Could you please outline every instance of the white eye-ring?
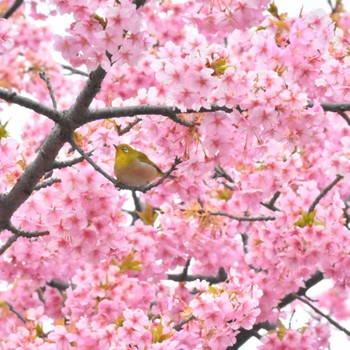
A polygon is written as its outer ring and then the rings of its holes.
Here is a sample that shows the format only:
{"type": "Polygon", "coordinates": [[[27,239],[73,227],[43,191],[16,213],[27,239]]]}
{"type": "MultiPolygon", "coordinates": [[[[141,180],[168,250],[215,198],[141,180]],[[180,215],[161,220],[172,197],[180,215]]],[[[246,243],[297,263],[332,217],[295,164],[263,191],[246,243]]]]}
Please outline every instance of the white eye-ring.
{"type": "Polygon", "coordinates": [[[128,148],[124,147],[123,150],[125,153],[128,153],[128,148]]]}

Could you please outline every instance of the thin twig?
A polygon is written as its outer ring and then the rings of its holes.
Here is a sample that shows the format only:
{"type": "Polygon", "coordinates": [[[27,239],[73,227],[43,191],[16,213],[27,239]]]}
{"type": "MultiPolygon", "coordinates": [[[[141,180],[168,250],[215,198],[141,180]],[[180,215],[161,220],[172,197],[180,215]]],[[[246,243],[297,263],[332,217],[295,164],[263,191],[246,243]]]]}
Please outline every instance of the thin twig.
{"type": "Polygon", "coordinates": [[[77,145],[75,141],[71,138],[68,142],[69,142],[73,149],[74,149],[90,164],[93,168],[107,179],[116,186],[118,186],[118,184],[117,180],[112,177],[108,174],[101,168],[89,157],[87,153],[85,153],[81,147],[77,145]]]}
{"type": "Polygon", "coordinates": [[[11,7],[7,9],[7,11],[0,17],[7,19],[12,16],[13,13],[22,5],[23,1],[24,0],[15,0],[11,7]]]}
{"type": "Polygon", "coordinates": [[[289,321],[289,325],[288,328],[291,329],[293,317],[294,317],[296,310],[294,309],[291,316],[289,321]]]}
{"type": "Polygon", "coordinates": [[[246,222],[265,221],[271,221],[276,220],[276,218],[272,216],[259,216],[255,217],[245,216],[239,216],[233,215],[229,213],[221,211],[208,211],[209,215],[216,216],[222,216],[230,218],[238,221],[243,222],[248,221],[246,222]]]}
{"type": "Polygon", "coordinates": [[[278,190],[273,196],[271,200],[267,203],[263,202],[260,202],[260,204],[273,211],[281,211],[275,205],[275,204],[277,200],[281,194],[280,190],[279,192],[278,190]]]}
{"type": "Polygon", "coordinates": [[[338,111],[338,114],[346,121],[349,126],[350,126],[350,119],[347,114],[343,111],[338,111]]]}
{"type": "Polygon", "coordinates": [[[323,275],[320,271],[318,271],[312,275],[309,279],[304,282],[305,286],[304,287],[300,287],[297,293],[291,293],[287,295],[282,299],[278,305],[279,310],[280,309],[291,303],[295,300],[295,294],[299,295],[300,296],[305,296],[307,291],[312,287],[318,283],[323,280],[324,276],[323,275]]]}
{"type": "Polygon", "coordinates": [[[186,318],[175,325],[174,324],[173,329],[177,331],[181,331],[183,326],[188,323],[192,320],[196,319],[196,317],[194,315],[190,314],[190,315],[186,317],[186,318]]]}
{"type": "Polygon", "coordinates": [[[11,92],[5,89],[0,88],[0,98],[10,103],[14,103],[20,106],[24,107],[47,117],[57,123],[61,123],[62,117],[61,112],[44,105],[29,98],[20,95],[15,92],[11,92]]]}
{"type": "Polygon", "coordinates": [[[87,77],[89,76],[89,74],[81,70],[75,68],[68,65],[62,64],[61,67],[71,72],[72,73],[80,75],[87,77]]]}
{"type": "Polygon", "coordinates": [[[299,300],[310,307],[310,308],[318,314],[326,319],[327,319],[328,322],[338,329],[343,332],[348,336],[350,336],[350,331],[345,328],[328,315],[327,315],[320,310],[307,300],[306,299],[299,296],[300,295],[295,294],[295,298],[299,300]]]}
{"type": "MultiPolygon", "coordinates": [[[[63,161],[56,161],[52,162],[51,170],[52,169],[60,169],[72,166],[73,165],[77,164],[85,160],[87,160],[82,156],[80,157],[79,157],[63,161]]],[[[90,152],[84,152],[86,155],[90,157],[93,153],[93,151],[88,151],[90,152]]]]}
{"type": "Polygon", "coordinates": [[[13,243],[17,240],[19,236],[18,236],[14,234],[12,235],[8,238],[8,239],[0,248],[0,256],[9,248],[10,248],[13,243]]]}
{"type": "Polygon", "coordinates": [[[57,102],[55,96],[50,80],[50,78],[46,76],[45,72],[39,72],[39,77],[43,80],[44,80],[47,86],[52,102],[54,109],[57,110],[57,102]]]}
{"type": "Polygon", "coordinates": [[[333,6],[332,2],[330,1],[332,0],[327,0],[328,3],[331,9],[332,13],[334,13],[336,8],[336,6],[333,6]]]}
{"type": "Polygon", "coordinates": [[[233,178],[219,165],[215,166],[215,172],[212,178],[216,179],[221,177],[224,178],[230,182],[233,183],[235,182],[233,178]]]}
{"type": "Polygon", "coordinates": [[[57,178],[51,178],[49,179],[41,182],[33,188],[35,189],[33,190],[37,191],[50,186],[54,184],[55,183],[60,183],[61,181],[61,179],[57,178]]]}
{"type": "Polygon", "coordinates": [[[187,260],[182,273],[180,278],[184,281],[185,281],[188,275],[189,265],[190,267],[191,258],[187,259],[187,260]]]}
{"type": "Polygon", "coordinates": [[[135,207],[135,211],[139,211],[140,212],[142,211],[142,207],[140,199],[137,195],[135,191],[133,189],[132,193],[132,197],[134,202],[135,207]]]}
{"type": "Polygon", "coordinates": [[[118,131],[118,136],[121,136],[127,133],[128,132],[143,119],[139,118],[137,118],[127,126],[124,128],[118,131]]]}
{"type": "Polygon", "coordinates": [[[216,276],[208,275],[202,275],[198,274],[192,275],[184,274],[183,272],[179,274],[167,274],[169,280],[171,280],[177,282],[189,282],[197,280],[204,280],[212,284],[220,283],[226,281],[228,276],[224,268],[220,268],[217,275],[216,276]]]}
{"type": "Polygon", "coordinates": [[[345,177],[343,176],[338,174],[335,180],[331,182],[328,186],[324,188],[311,205],[308,211],[309,214],[313,212],[323,197],[325,197],[328,192],[339,182],[345,177]]]}
{"type": "MultiPolygon", "coordinates": [[[[294,294],[301,295],[305,295],[308,289],[309,289],[318,283],[323,279],[323,274],[319,270],[308,279],[304,282],[305,286],[300,288],[296,293],[291,293],[287,295],[282,299],[278,305],[279,310],[292,302],[296,299],[294,294]]],[[[243,328],[239,328],[239,332],[236,338],[236,343],[233,345],[226,348],[226,350],[237,350],[247,341],[254,335],[256,331],[258,331],[263,328],[267,329],[266,326],[267,322],[260,322],[262,323],[255,324],[252,329],[248,330],[243,328]]]]}
{"type": "Polygon", "coordinates": [[[14,226],[10,223],[7,225],[7,229],[11,232],[18,236],[24,237],[27,238],[33,238],[49,235],[49,231],[27,231],[19,229],[14,226]]]}
{"type": "Polygon", "coordinates": [[[14,314],[24,323],[26,323],[26,321],[24,317],[14,308],[12,304],[6,301],[5,303],[6,303],[9,308],[10,311],[14,314]]]}

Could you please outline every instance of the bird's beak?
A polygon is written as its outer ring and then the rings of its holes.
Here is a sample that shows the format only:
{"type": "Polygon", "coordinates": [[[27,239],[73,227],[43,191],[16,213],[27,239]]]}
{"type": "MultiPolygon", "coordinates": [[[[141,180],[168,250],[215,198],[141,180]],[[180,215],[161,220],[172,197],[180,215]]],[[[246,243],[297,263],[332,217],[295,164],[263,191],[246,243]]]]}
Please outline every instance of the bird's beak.
{"type": "Polygon", "coordinates": [[[116,150],[117,151],[118,151],[118,147],[114,144],[113,145],[116,150]]]}

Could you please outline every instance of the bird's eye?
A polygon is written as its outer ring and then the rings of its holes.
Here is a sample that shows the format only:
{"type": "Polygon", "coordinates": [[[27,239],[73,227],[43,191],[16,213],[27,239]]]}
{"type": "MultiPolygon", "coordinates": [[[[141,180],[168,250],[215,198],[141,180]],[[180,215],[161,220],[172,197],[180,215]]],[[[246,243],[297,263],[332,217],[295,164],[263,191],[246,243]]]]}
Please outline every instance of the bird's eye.
{"type": "Polygon", "coordinates": [[[123,150],[125,153],[128,153],[128,148],[124,147],[123,150]]]}

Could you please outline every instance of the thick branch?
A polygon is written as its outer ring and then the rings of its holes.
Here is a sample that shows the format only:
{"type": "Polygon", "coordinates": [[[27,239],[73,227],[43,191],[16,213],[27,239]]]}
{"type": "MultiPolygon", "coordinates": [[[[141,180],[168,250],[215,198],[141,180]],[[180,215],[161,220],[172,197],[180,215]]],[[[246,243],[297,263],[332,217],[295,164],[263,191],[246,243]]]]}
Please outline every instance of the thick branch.
{"type": "MultiPolygon", "coordinates": [[[[337,103],[331,102],[323,102],[325,103],[320,103],[320,104],[324,111],[329,112],[335,112],[346,111],[350,111],[350,103],[346,102],[341,102],[337,103]]],[[[314,105],[314,103],[313,102],[309,102],[308,105],[308,107],[313,107],[314,105]]]]}
{"type": "MultiPolygon", "coordinates": [[[[234,109],[241,111],[241,109],[238,105],[234,108],[228,108],[224,106],[221,107],[213,104],[210,109],[204,108],[199,109],[198,111],[194,110],[181,111],[180,109],[174,107],[158,105],[138,105],[136,106],[129,106],[119,107],[103,108],[96,110],[90,110],[87,117],[87,122],[109,118],[132,117],[139,115],[162,115],[169,118],[175,122],[188,127],[196,126],[196,122],[193,120],[189,121],[178,116],[178,114],[201,113],[207,113],[221,111],[228,113],[232,113],[234,109]]],[[[320,104],[324,111],[337,112],[346,111],[350,111],[350,103],[322,103],[320,104]]],[[[315,103],[309,102],[307,107],[312,107],[315,103]]]]}
{"type": "Polygon", "coordinates": [[[3,18],[7,19],[12,16],[15,11],[22,5],[23,1],[24,0],[15,0],[11,7],[2,15],[2,19],[3,18]]]}
{"type": "Polygon", "coordinates": [[[31,110],[39,114],[43,115],[56,122],[61,123],[62,113],[56,110],[44,105],[29,98],[19,95],[15,92],[11,92],[5,89],[0,88],[0,98],[10,103],[13,103],[31,110]]]}
{"type": "Polygon", "coordinates": [[[46,285],[51,286],[49,287],[55,288],[60,291],[64,291],[70,287],[70,284],[66,282],[53,278],[52,280],[46,283],[46,285]]]}
{"type": "Polygon", "coordinates": [[[84,123],[89,106],[99,90],[102,81],[106,73],[100,66],[96,71],[91,73],[82,91],[69,111],[61,118],[59,113],[53,109],[43,106],[33,101],[9,92],[0,88],[0,98],[3,98],[9,102],[15,102],[28,108],[33,105],[39,114],[42,108],[44,109],[44,115],[49,114],[56,116],[56,119],[60,121],[60,124],[56,124],[46,139],[41,146],[35,159],[25,170],[9,193],[0,197],[0,230],[7,228],[9,224],[11,216],[29,197],[40,180],[47,171],[51,170],[53,164],[58,153],[66,141],[69,140],[75,128],[84,123]]]}
{"type": "Polygon", "coordinates": [[[103,108],[96,110],[90,110],[87,117],[87,121],[89,122],[102,119],[111,118],[129,117],[133,117],[137,115],[161,115],[167,117],[177,123],[187,127],[191,127],[195,125],[195,121],[190,121],[182,118],[177,115],[182,113],[179,109],[167,106],[155,105],[138,105],[136,106],[115,107],[107,108],[103,108]]]}
{"type": "Polygon", "coordinates": [[[84,88],[79,95],[76,100],[72,107],[68,110],[67,116],[70,120],[76,124],[75,127],[77,127],[86,123],[89,122],[88,117],[89,113],[88,109],[93,100],[100,90],[102,82],[107,73],[99,66],[96,70],[91,73],[84,88]]]}
{"type": "Polygon", "coordinates": [[[346,121],[349,126],[350,126],[350,119],[346,113],[342,111],[338,111],[338,114],[346,121]]]}

